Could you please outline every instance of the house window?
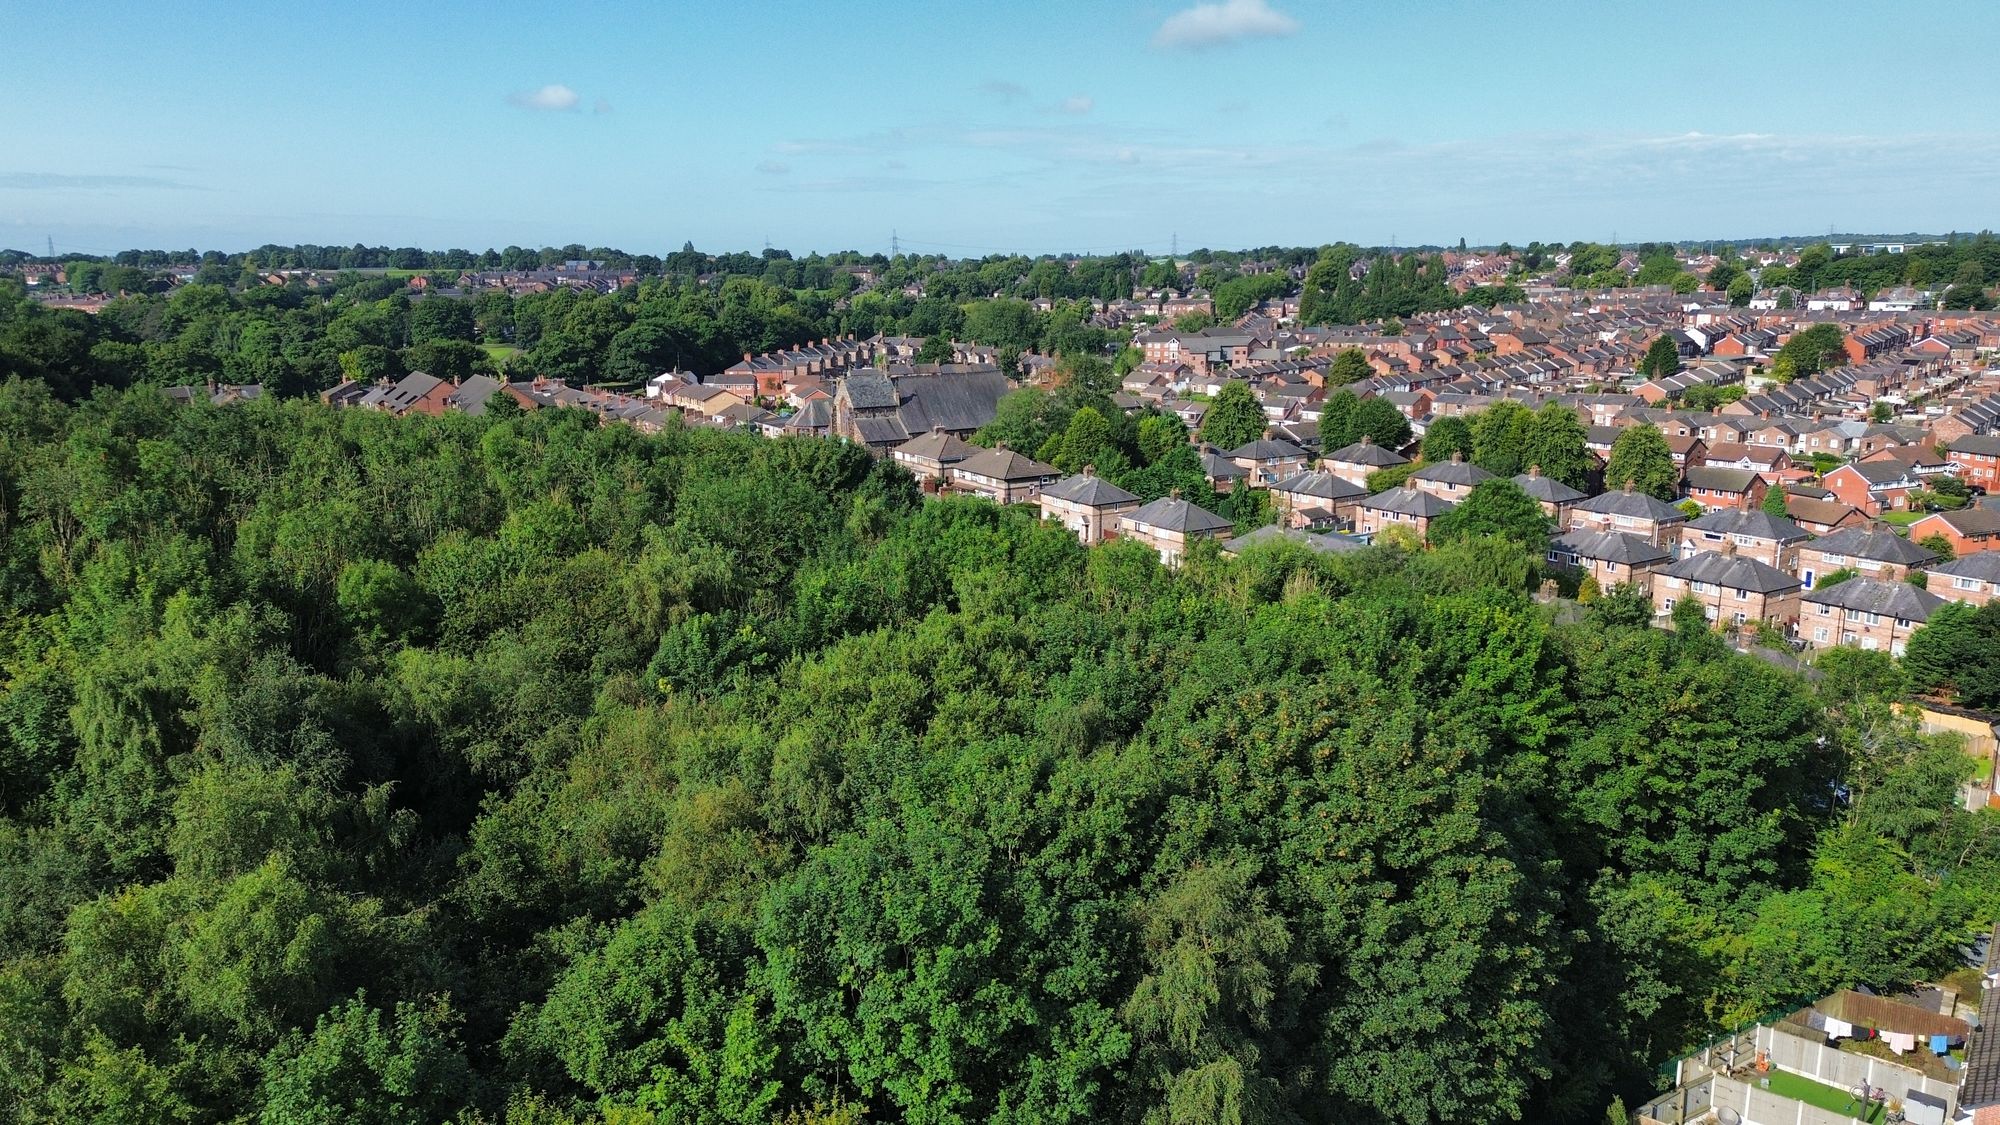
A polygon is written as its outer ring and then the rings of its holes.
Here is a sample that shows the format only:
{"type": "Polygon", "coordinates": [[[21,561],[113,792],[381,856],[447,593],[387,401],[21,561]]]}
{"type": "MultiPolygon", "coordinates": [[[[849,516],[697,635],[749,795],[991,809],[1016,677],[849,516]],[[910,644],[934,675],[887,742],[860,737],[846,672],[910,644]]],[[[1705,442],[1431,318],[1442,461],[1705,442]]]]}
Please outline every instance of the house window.
{"type": "Polygon", "coordinates": [[[1815,628],[1813,632],[1813,638],[1815,642],[1824,642],[1827,638],[1827,629],[1823,628],[1815,628]]]}
{"type": "Polygon", "coordinates": [[[1664,612],[1670,613],[1674,607],[1675,603],[1675,599],[1670,597],[1664,599],[1662,608],[1664,612]]]}
{"type": "Polygon", "coordinates": [[[1976,590],[1978,586],[1978,580],[1964,577],[1954,577],[1953,588],[1963,590],[1976,590]]]}

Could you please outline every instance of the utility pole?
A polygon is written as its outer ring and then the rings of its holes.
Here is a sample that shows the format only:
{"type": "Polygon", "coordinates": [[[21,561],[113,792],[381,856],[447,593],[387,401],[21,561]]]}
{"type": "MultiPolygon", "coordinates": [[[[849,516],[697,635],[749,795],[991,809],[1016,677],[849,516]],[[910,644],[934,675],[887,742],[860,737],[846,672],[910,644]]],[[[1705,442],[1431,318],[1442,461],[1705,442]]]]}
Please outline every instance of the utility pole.
{"type": "Polygon", "coordinates": [[[892,227],[891,252],[890,256],[892,260],[899,255],[899,242],[898,233],[896,229],[892,227]]]}
{"type": "Polygon", "coordinates": [[[48,255],[52,260],[55,256],[52,235],[48,236],[47,245],[48,255]]]}
{"type": "Polygon", "coordinates": [[[1177,232],[1174,232],[1170,241],[1170,259],[1177,262],[1178,256],[1178,237],[1177,232]]]}

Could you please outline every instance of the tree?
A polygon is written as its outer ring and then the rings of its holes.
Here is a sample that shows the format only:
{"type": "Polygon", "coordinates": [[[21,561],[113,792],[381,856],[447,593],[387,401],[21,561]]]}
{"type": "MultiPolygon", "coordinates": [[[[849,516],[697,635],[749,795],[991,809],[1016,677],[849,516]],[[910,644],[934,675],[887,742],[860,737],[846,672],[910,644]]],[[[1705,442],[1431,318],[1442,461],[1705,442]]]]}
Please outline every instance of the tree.
{"type": "Polygon", "coordinates": [[[1473,436],[1471,426],[1463,417],[1452,415],[1440,417],[1432,421],[1426,431],[1422,446],[1423,459],[1430,463],[1449,462],[1455,454],[1469,460],[1473,452],[1473,436]]]}
{"type": "Polygon", "coordinates": [[[1779,518],[1789,518],[1788,493],[1782,481],[1774,481],[1760,503],[1760,510],[1766,514],[1779,518]]]}
{"type": "Polygon", "coordinates": [[[1952,601],[1936,609],[1925,624],[1911,635],[1904,656],[1904,667],[1915,691],[1946,696],[1966,706],[1984,708],[2000,705],[2000,602],[1976,608],[1952,601]]]}
{"type": "Polygon", "coordinates": [[[1547,549],[1550,522],[1538,503],[1511,479],[1496,477],[1482,481],[1457,505],[1434,519],[1430,525],[1430,536],[1434,542],[1449,542],[1477,536],[1496,536],[1517,543],[1538,555],[1547,549]]]}
{"type": "Polygon", "coordinates": [[[1664,436],[1657,427],[1647,422],[1622,429],[1614,442],[1605,472],[1606,488],[1622,488],[1627,486],[1663,501],[1672,501],[1678,493],[1680,474],[1664,436]]]}
{"type": "Polygon", "coordinates": [[[1559,402],[1551,401],[1538,408],[1528,428],[1523,460],[1529,468],[1538,467],[1542,475],[1580,491],[1588,489],[1597,460],[1587,447],[1587,435],[1575,411],[1559,402]]]}
{"type": "Polygon", "coordinates": [[[1659,379],[1676,373],[1681,370],[1682,364],[1677,344],[1670,334],[1661,334],[1650,343],[1638,367],[1638,374],[1647,379],[1659,379]]]}
{"type": "Polygon", "coordinates": [[[1728,285],[1727,294],[1731,307],[1747,307],[1755,293],[1756,284],[1746,272],[1734,278],[1728,285]]]}
{"type": "Polygon", "coordinates": [[[1137,444],[1140,455],[1147,464],[1157,463],[1175,449],[1185,446],[1188,441],[1188,432],[1185,424],[1178,416],[1170,414],[1152,414],[1142,419],[1137,428],[1137,444]]]}
{"type": "Polygon", "coordinates": [[[456,1044],[456,1016],[442,1000],[422,1006],[406,1002],[397,1004],[392,1018],[385,1022],[383,1011],[368,1004],[363,994],[319,1017],[310,1037],[295,1038],[271,1052],[264,1062],[262,1121],[275,1125],[325,1125],[362,1120],[393,1125],[424,1125],[449,1118],[470,1094],[471,1070],[456,1044]]]}
{"type": "Polygon", "coordinates": [[[1940,561],[1952,561],[1955,557],[1955,546],[1951,540],[1941,533],[1934,533],[1917,541],[1917,545],[1937,555],[1940,561]]]}
{"type": "Polygon", "coordinates": [[[1497,476],[1512,477],[1528,468],[1526,459],[1535,419],[1534,413],[1518,402],[1502,400],[1473,416],[1471,423],[1474,448],[1473,463],[1497,476]]]}
{"type": "Polygon", "coordinates": [[[1203,441],[1225,450],[1237,448],[1262,437],[1267,426],[1263,411],[1246,382],[1232,380],[1226,382],[1209,406],[1202,419],[1200,434],[1203,441]]]}
{"type": "Polygon", "coordinates": [[[1327,378],[1328,384],[1344,386],[1373,377],[1374,369],[1369,365],[1365,351],[1356,347],[1348,347],[1337,353],[1329,367],[1327,378]]]}
{"type": "Polygon", "coordinates": [[[942,335],[934,335],[926,338],[913,358],[916,364],[939,364],[951,362],[955,353],[953,341],[942,335]]]}
{"type": "Polygon", "coordinates": [[[1371,438],[1377,445],[1390,449],[1400,449],[1411,441],[1412,431],[1408,419],[1394,404],[1383,398],[1371,397],[1360,401],[1355,410],[1352,423],[1355,441],[1364,436],[1371,438]]]}
{"type": "Polygon", "coordinates": [[[1783,364],[1792,377],[1806,376],[1846,362],[1845,337],[1839,325],[1828,322],[1812,325],[1794,333],[1778,351],[1774,359],[1774,365],[1783,364]]]}

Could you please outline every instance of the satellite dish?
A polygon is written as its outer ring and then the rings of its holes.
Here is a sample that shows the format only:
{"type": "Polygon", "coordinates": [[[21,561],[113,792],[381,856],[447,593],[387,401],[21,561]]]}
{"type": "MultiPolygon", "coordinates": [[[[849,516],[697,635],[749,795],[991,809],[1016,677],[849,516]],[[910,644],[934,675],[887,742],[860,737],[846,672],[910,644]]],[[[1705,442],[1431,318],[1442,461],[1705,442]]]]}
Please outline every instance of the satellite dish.
{"type": "Polygon", "coordinates": [[[1741,1125],[1741,1114],[1735,1109],[1728,1107],[1722,1107],[1717,1112],[1717,1118],[1721,1125],[1741,1125]]]}

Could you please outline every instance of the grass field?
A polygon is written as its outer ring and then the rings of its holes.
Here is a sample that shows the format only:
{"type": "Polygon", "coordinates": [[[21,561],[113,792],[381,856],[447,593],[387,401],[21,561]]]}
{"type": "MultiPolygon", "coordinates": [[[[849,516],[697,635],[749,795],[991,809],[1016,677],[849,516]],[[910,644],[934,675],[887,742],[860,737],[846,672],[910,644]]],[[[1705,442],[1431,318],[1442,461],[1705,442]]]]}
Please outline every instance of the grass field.
{"type": "Polygon", "coordinates": [[[1861,1108],[1848,1092],[1787,1071],[1773,1069],[1769,1075],[1770,1089],[1773,1093],[1837,1113],[1845,1113],[1854,1118],[1878,1125],[1886,1114],[1881,1103],[1871,1103],[1866,1117],[1862,1115],[1861,1108]]]}
{"type": "Polygon", "coordinates": [[[506,363],[514,356],[520,353],[520,349],[512,345],[496,344],[481,344],[482,348],[496,367],[504,369],[506,363]]]}
{"type": "Polygon", "coordinates": [[[1884,522],[1899,527],[1907,527],[1923,517],[1929,513],[1905,511],[1894,511],[1883,513],[1880,518],[1884,522]]]}

